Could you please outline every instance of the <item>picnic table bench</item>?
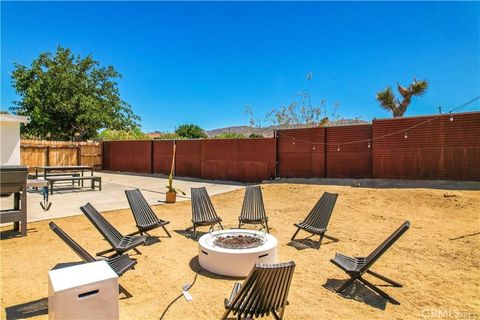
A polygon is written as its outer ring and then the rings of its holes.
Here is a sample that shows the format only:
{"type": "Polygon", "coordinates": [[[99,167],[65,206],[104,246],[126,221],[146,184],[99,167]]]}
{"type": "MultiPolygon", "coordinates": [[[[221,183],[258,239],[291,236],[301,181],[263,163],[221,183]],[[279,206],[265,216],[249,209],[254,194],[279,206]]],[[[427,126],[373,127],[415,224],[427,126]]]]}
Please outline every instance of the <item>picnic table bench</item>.
{"type": "Polygon", "coordinates": [[[97,186],[100,192],[101,190],[101,177],[97,176],[83,176],[71,177],[59,176],[55,176],[53,177],[47,177],[46,180],[49,184],[50,188],[50,194],[54,194],[53,193],[54,188],[53,187],[55,182],[71,181],[75,181],[82,182],[82,187],[83,185],[83,181],[90,180],[91,182],[91,189],[94,190],[97,186]]]}
{"type": "Polygon", "coordinates": [[[50,188],[50,194],[53,194],[53,187],[55,183],[62,182],[71,182],[73,186],[77,182],[79,186],[84,187],[84,181],[91,180],[91,187],[93,191],[97,186],[101,191],[101,177],[95,176],[93,174],[93,166],[79,165],[75,165],[73,166],[39,166],[35,167],[35,177],[37,180],[39,176],[39,172],[43,171],[42,175],[44,180],[48,182],[50,188]],[[88,176],[83,173],[90,172],[90,175],[88,176]]]}

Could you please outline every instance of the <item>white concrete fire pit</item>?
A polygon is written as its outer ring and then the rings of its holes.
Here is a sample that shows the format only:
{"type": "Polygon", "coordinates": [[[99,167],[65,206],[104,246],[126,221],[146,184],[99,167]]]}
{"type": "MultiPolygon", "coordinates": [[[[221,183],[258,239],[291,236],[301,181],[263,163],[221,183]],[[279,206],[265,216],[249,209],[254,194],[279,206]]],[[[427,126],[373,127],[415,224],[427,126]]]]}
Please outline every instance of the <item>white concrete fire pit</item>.
{"type": "Polygon", "coordinates": [[[202,236],[199,240],[199,262],[202,268],[214,273],[227,276],[238,277],[247,277],[255,263],[266,263],[268,264],[277,263],[277,240],[273,235],[264,233],[260,231],[237,229],[230,229],[211,232],[202,236]]]}

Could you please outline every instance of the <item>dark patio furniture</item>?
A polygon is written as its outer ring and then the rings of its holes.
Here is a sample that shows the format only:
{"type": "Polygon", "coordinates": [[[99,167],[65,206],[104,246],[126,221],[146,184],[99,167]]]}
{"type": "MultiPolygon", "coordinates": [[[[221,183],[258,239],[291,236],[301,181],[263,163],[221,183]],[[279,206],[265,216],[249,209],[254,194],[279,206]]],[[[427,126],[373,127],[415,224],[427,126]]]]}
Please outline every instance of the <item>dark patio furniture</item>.
{"type": "Polygon", "coordinates": [[[130,235],[132,235],[140,233],[142,236],[145,232],[148,236],[147,232],[158,227],[162,227],[166,234],[170,237],[172,237],[168,231],[165,226],[171,222],[164,220],[158,218],[152,209],[147,202],[139,189],[133,190],[124,190],[127,198],[138,229],[138,231],[130,235]]]}
{"type": "Polygon", "coordinates": [[[410,225],[409,221],[406,221],[394,232],[378,247],[369,255],[366,257],[349,257],[339,253],[332,259],[330,261],[337,266],[346,272],[351,278],[342,285],[336,292],[340,293],[355,282],[357,280],[389,301],[394,304],[400,304],[399,302],[391,297],[383,291],[362,277],[366,273],[367,273],[396,287],[402,287],[402,285],[373,271],[369,270],[374,263],[406,232],[409,229],[410,225]]]}
{"type": "Polygon", "coordinates": [[[0,224],[13,222],[13,229],[16,231],[20,231],[22,236],[27,236],[27,181],[28,171],[26,166],[2,165],[0,168],[0,196],[10,196],[13,192],[13,205],[9,208],[3,207],[0,211],[0,224]]]}
{"type": "Polygon", "coordinates": [[[298,228],[291,239],[293,241],[298,233],[301,229],[314,235],[319,235],[320,237],[319,244],[321,245],[323,237],[327,238],[336,242],[340,240],[333,237],[325,234],[327,230],[327,227],[337,200],[338,194],[325,192],[307,216],[304,221],[299,223],[293,224],[298,228]]]}
{"type": "Polygon", "coordinates": [[[262,193],[260,186],[246,186],[245,193],[241,213],[239,217],[239,228],[245,224],[252,224],[254,225],[259,224],[266,228],[267,232],[269,232],[268,221],[268,217],[266,216],[262,193]]]}
{"type": "MultiPolygon", "coordinates": [[[[96,259],[77,243],[60,228],[54,222],[50,222],[49,225],[53,232],[63,240],[84,262],[90,262],[101,261],[96,259]]],[[[132,259],[127,255],[122,254],[105,260],[115,273],[120,277],[127,271],[134,268],[138,261],[132,259]]],[[[123,292],[127,297],[131,297],[131,294],[123,287],[119,285],[120,292],[123,292]]]]}
{"type": "Polygon", "coordinates": [[[226,310],[221,319],[223,320],[227,318],[231,312],[239,319],[242,317],[263,317],[272,314],[275,319],[283,319],[284,310],[288,303],[287,301],[289,290],[295,267],[295,263],[292,261],[278,264],[256,264],[242,285],[239,283],[235,283],[229,299],[225,299],[225,306],[226,310]]]}
{"type": "Polygon", "coordinates": [[[94,190],[98,188],[100,192],[102,188],[102,184],[101,177],[97,176],[71,176],[67,177],[63,176],[55,176],[51,177],[47,177],[46,180],[49,183],[50,187],[50,194],[53,194],[54,188],[54,183],[59,182],[65,182],[72,181],[72,186],[74,183],[74,181],[78,181],[80,186],[80,181],[83,188],[83,182],[89,180],[90,180],[91,184],[91,189],[94,190]]]}
{"type": "Polygon", "coordinates": [[[35,190],[38,190],[38,188],[41,188],[41,192],[43,199],[43,201],[39,203],[41,204],[40,205],[44,211],[48,211],[50,208],[52,204],[49,200],[49,198],[48,181],[42,180],[29,180],[31,179],[27,180],[27,188],[31,188],[35,190]]]}
{"type": "Polygon", "coordinates": [[[93,166],[81,165],[76,165],[72,166],[35,166],[35,179],[38,179],[39,175],[39,171],[43,171],[43,178],[45,179],[49,176],[64,176],[68,175],[73,176],[84,176],[84,172],[89,171],[91,176],[93,176],[93,172],[94,168],[93,166]]]}
{"type": "Polygon", "coordinates": [[[196,228],[199,226],[212,226],[218,223],[222,229],[221,218],[217,215],[209,197],[207,191],[205,187],[198,188],[191,188],[192,217],[193,227],[188,228],[187,230],[193,229],[193,235],[196,239],[196,228]]]}
{"type": "Polygon", "coordinates": [[[103,255],[109,252],[115,251],[116,253],[112,256],[119,255],[133,249],[139,254],[142,253],[135,247],[145,244],[146,236],[124,236],[101,215],[89,202],[85,206],[80,207],[81,211],[85,214],[90,221],[109,243],[112,248],[101,252],[97,253],[97,256],[103,255]]]}

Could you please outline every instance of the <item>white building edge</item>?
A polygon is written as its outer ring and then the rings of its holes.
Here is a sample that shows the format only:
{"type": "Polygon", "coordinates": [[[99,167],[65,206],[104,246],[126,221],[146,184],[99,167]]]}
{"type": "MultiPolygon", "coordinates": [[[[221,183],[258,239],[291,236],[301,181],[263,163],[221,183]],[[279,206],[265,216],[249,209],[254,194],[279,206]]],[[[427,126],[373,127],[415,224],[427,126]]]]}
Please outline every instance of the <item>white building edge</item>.
{"type": "Polygon", "coordinates": [[[25,124],[30,122],[29,118],[25,116],[20,116],[8,114],[0,114],[0,151],[1,165],[20,165],[20,126],[23,122],[25,124]]]}

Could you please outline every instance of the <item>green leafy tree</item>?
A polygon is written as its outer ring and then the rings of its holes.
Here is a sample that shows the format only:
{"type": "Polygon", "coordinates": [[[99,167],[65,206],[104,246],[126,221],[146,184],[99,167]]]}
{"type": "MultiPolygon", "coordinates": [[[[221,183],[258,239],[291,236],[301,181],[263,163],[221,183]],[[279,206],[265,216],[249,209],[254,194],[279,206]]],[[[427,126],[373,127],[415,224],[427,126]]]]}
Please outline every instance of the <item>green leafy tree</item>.
{"type": "Polygon", "coordinates": [[[126,140],[149,140],[151,139],[146,133],[142,132],[140,128],[136,127],[131,130],[121,130],[107,129],[102,131],[98,134],[98,138],[99,138],[105,141],[126,140]]]}
{"type": "Polygon", "coordinates": [[[221,133],[215,136],[216,139],[242,139],[247,137],[243,134],[241,133],[227,132],[223,132],[225,133],[221,133]]]}
{"type": "Polygon", "coordinates": [[[205,132],[202,128],[197,125],[193,124],[183,124],[179,126],[175,129],[175,134],[182,138],[196,139],[201,138],[207,138],[207,136],[205,132]]]}
{"type": "Polygon", "coordinates": [[[255,133],[253,133],[249,135],[248,138],[263,138],[265,137],[261,134],[255,133]]]}
{"type": "Polygon", "coordinates": [[[81,140],[95,138],[99,129],[123,130],[129,131],[138,126],[139,117],[134,115],[129,104],[120,99],[116,80],[122,77],[112,66],[103,66],[90,55],[84,58],[73,54],[70,49],[59,46],[55,53],[46,52],[42,53],[28,67],[15,62],[12,77],[12,84],[17,93],[22,98],[10,109],[16,114],[30,116],[30,123],[24,127],[24,133],[45,139],[58,140],[81,140]]]}
{"type": "Polygon", "coordinates": [[[410,103],[413,96],[421,96],[425,94],[428,89],[429,84],[426,80],[422,80],[418,81],[414,77],[414,82],[412,83],[406,88],[397,83],[397,89],[403,98],[402,101],[396,98],[393,92],[392,87],[389,87],[384,90],[377,93],[376,98],[380,103],[382,108],[388,111],[392,112],[393,117],[402,117],[405,113],[410,103]]]}

